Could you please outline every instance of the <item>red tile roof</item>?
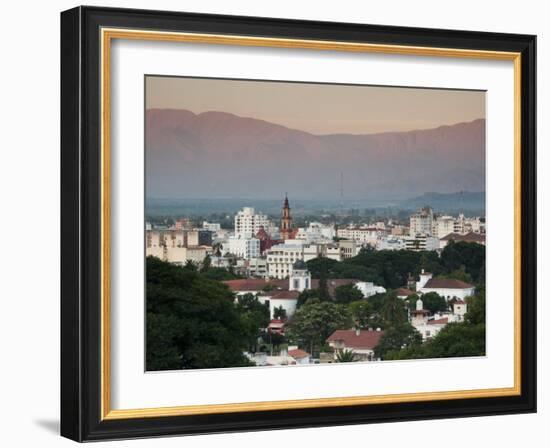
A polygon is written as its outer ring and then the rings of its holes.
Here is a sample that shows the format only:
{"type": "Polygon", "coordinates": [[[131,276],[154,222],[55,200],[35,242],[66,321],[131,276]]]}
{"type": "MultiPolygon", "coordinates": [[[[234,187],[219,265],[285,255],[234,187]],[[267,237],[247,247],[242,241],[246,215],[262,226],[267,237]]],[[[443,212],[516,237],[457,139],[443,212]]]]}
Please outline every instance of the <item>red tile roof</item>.
{"type": "MultiPolygon", "coordinates": [[[[254,279],[250,278],[246,279],[228,280],[223,282],[234,292],[255,291],[262,291],[266,286],[271,285],[281,292],[286,291],[288,296],[289,280],[287,279],[270,279],[267,281],[264,279],[254,279]]],[[[327,286],[330,294],[333,294],[336,288],[343,285],[354,284],[360,281],[356,279],[327,279],[327,286]]],[[[311,287],[316,290],[319,286],[319,279],[311,279],[311,287]]],[[[267,295],[274,295],[276,290],[266,292],[267,295]]],[[[290,294],[294,294],[293,290],[290,294]]]]}
{"type": "Polygon", "coordinates": [[[266,291],[266,295],[270,296],[273,299],[289,299],[287,300],[293,299],[293,300],[297,299],[300,294],[300,292],[296,290],[288,291],[290,290],[275,290],[277,291],[267,292],[266,291]]]}
{"type": "Polygon", "coordinates": [[[337,330],[331,334],[327,340],[327,342],[342,342],[347,348],[364,349],[374,349],[378,344],[380,339],[384,333],[383,331],[377,331],[361,330],[358,335],[355,330],[337,330]]]}
{"type": "Polygon", "coordinates": [[[442,279],[432,278],[426,282],[423,288],[428,288],[435,289],[439,288],[444,289],[467,289],[472,288],[475,286],[457,279],[442,279]]]}
{"type": "Polygon", "coordinates": [[[300,349],[296,349],[294,350],[290,350],[288,351],[288,355],[296,359],[302,359],[306,357],[310,356],[310,354],[300,349]]]}
{"type": "Polygon", "coordinates": [[[428,321],[428,325],[446,324],[448,323],[448,318],[439,318],[441,319],[437,319],[428,321]]]}
{"type": "Polygon", "coordinates": [[[486,239],[485,235],[479,234],[472,232],[463,235],[456,233],[451,233],[440,239],[446,241],[452,240],[456,242],[462,242],[460,241],[468,242],[485,243],[486,239]]]}
{"type": "Polygon", "coordinates": [[[399,288],[395,291],[397,295],[397,296],[402,297],[400,296],[405,296],[407,297],[411,295],[415,294],[415,292],[410,290],[406,288],[399,288]]]}

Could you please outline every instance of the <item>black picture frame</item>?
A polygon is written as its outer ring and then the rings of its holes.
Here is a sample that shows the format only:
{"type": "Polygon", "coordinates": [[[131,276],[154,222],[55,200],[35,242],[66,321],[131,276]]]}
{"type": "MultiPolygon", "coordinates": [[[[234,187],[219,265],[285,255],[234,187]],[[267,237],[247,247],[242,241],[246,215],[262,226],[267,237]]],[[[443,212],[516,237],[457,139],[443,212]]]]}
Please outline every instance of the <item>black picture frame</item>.
{"type": "Polygon", "coordinates": [[[61,374],[61,436],[80,441],[306,427],[536,412],[536,152],[536,36],[526,35],[291,20],[91,7],[78,7],[61,13],[61,374]],[[374,43],[424,47],[455,48],[521,53],[521,306],[521,395],[513,396],[280,410],[105,420],[101,419],[101,265],[100,104],[101,93],[100,72],[100,31],[102,27],[189,32],[263,37],[374,43]]]}

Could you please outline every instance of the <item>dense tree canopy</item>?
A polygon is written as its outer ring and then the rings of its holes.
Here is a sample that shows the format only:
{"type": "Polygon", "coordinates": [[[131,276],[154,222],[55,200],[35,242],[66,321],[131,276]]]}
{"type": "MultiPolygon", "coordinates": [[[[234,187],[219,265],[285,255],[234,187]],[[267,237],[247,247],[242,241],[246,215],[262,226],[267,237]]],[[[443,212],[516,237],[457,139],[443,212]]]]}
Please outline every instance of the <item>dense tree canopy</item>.
{"type": "Polygon", "coordinates": [[[146,358],[147,370],[155,370],[245,366],[250,364],[242,351],[253,341],[258,329],[251,330],[250,321],[240,313],[235,305],[232,292],[223,284],[206,278],[193,267],[180,267],[149,256],[146,261],[147,327],[147,341],[146,358]]]}
{"type": "Polygon", "coordinates": [[[340,262],[324,257],[316,258],[307,262],[308,268],[314,278],[347,278],[373,282],[388,289],[394,289],[406,285],[408,276],[417,277],[423,268],[437,276],[456,278],[467,282],[482,283],[485,277],[485,247],[476,243],[459,242],[459,243],[450,242],[442,251],[441,257],[434,251],[416,251],[404,250],[394,251],[386,250],[378,251],[363,249],[354,257],[340,262]]]}
{"type": "Polygon", "coordinates": [[[324,344],[329,335],[338,329],[349,329],[352,323],[351,316],[347,307],[329,302],[308,301],[307,303],[297,310],[290,322],[289,329],[289,339],[308,349],[312,354],[324,344]]]}
{"type": "Polygon", "coordinates": [[[476,243],[456,242],[451,241],[443,250],[441,254],[441,262],[445,272],[450,273],[450,272],[463,270],[470,275],[474,282],[481,282],[485,280],[485,246],[476,243]]]}
{"type": "Polygon", "coordinates": [[[350,283],[351,284],[342,285],[335,288],[334,297],[334,302],[342,304],[347,304],[363,299],[363,294],[354,284],[350,283]]]}
{"type": "Polygon", "coordinates": [[[420,345],[422,342],[422,336],[410,323],[406,322],[401,322],[403,323],[387,328],[381,338],[379,343],[375,349],[375,356],[383,359],[387,359],[387,354],[393,352],[420,345]]]}
{"type": "Polygon", "coordinates": [[[416,359],[435,358],[456,357],[479,356],[485,355],[485,324],[480,324],[472,325],[465,322],[460,323],[451,323],[447,325],[432,339],[421,345],[412,345],[402,350],[397,349],[386,352],[384,359],[416,359]]]}

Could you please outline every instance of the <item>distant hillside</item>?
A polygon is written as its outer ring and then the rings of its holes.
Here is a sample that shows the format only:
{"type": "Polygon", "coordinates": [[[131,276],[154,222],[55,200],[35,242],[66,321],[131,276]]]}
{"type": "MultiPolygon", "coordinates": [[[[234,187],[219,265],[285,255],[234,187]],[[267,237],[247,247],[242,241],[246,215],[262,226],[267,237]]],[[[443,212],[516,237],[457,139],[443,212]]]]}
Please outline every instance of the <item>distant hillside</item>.
{"type": "Polygon", "coordinates": [[[485,213],[485,192],[471,192],[465,191],[446,194],[430,192],[401,202],[400,207],[404,209],[417,209],[427,205],[431,206],[437,213],[456,213],[461,211],[468,212],[477,211],[485,213]]]}
{"type": "Polygon", "coordinates": [[[148,197],[177,198],[195,197],[212,198],[279,198],[287,191],[290,197],[338,199],[340,195],[340,175],[344,176],[344,198],[351,200],[398,200],[432,191],[450,193],[465,189],[480,191],[485,187],[485,120],[481,119],[433,129],[363,135],[340,134],[319,136],[253,118],[246,118],[223,112],[208,112],[196,114],[186,110],[151,109],[146,114],[146,173],[148,197]]]}

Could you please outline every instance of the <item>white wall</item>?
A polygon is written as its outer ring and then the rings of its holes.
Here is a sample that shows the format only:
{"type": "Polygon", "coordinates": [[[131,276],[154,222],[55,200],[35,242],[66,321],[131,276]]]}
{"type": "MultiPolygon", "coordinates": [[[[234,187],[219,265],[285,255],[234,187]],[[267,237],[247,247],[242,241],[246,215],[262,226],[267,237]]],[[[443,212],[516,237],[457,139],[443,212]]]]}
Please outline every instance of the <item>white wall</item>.
{"type": "MultiPolygon", "coordinates": [[[[34,270],[25,254],[30,252],[30,240],[8,239],[2,262],[2,278],[0,295],[3,299],[0,317],[0,340],[2,344],[2,368],[0,372],[0,417],[3,422],[0,443],[6,446],[75,446],[72,442],[57,437],[59,405],[59,249],[59,11],[78,5],[74,1],[12,2],[3,5],[1,86],[2,146],[0,153],[0,178],[3,212],[0,226],[5,233],[17,226],[18,232],[31,233],[40,224],[42,234],[49,236],[41,242],[41,250],[50,260],[34,270]]],[[[395,0],[391,2],[311,1],[280,0],[276,2],[205,0],[109,1],[86,0],[86,4],[94,5],[182,10],[200,12],[322,20],[538,34],[538,104],[539,114],[538,147],[547,149],[550,144],[544,125],[550,121],[548,87],[550,53],[547,41],[550,32],[545,2],[531,0],[482,2],[469,0],[451,4],[447,2],[395,0]]],[[[171,438],[93,445],[99,447],[167,447],[171,446],[204,447],[222,445],[227,448],[261,446],[265,448],[280,446],[281,441],[291,438],[296,446],[306,443],[322,447],[365,440],[372,446],[393,445],[421,446],[425,442],[409,437],[416,432],[425,434],[432,440],[442,440],[446,448],[463,447],[466,437],[478,446],[518,447],[528,445],[541,446],[548,437],[550,393],[546,382],[540,385],[539,415],[489,417],[455,420],[414,422],[273,432],[268,437],[264,432],[185,438],[171,438]]],[[[550,237],[541,231],[539,235],[540,261],[539,266],[540,291],[549,289],[550,273],[542,254],[550,252],[550,237]]],[[[539,377],[541,384],[548,376],[548,349],[544,357],[539,343],[539,377]]],[[[550,226],[550,204],[539,210],[539,230],[550,226]]],[[[549,151],[539,150],[539,174],[550,169],[549,151]]],[[[539,198],[550,191],[550,176],[539,175],[539,198]]],[[[539,332],[547,348],[550,344],[549,326],[539,332]]],[[[547,310],[539,299],[539,323],[547,310]]]]}

